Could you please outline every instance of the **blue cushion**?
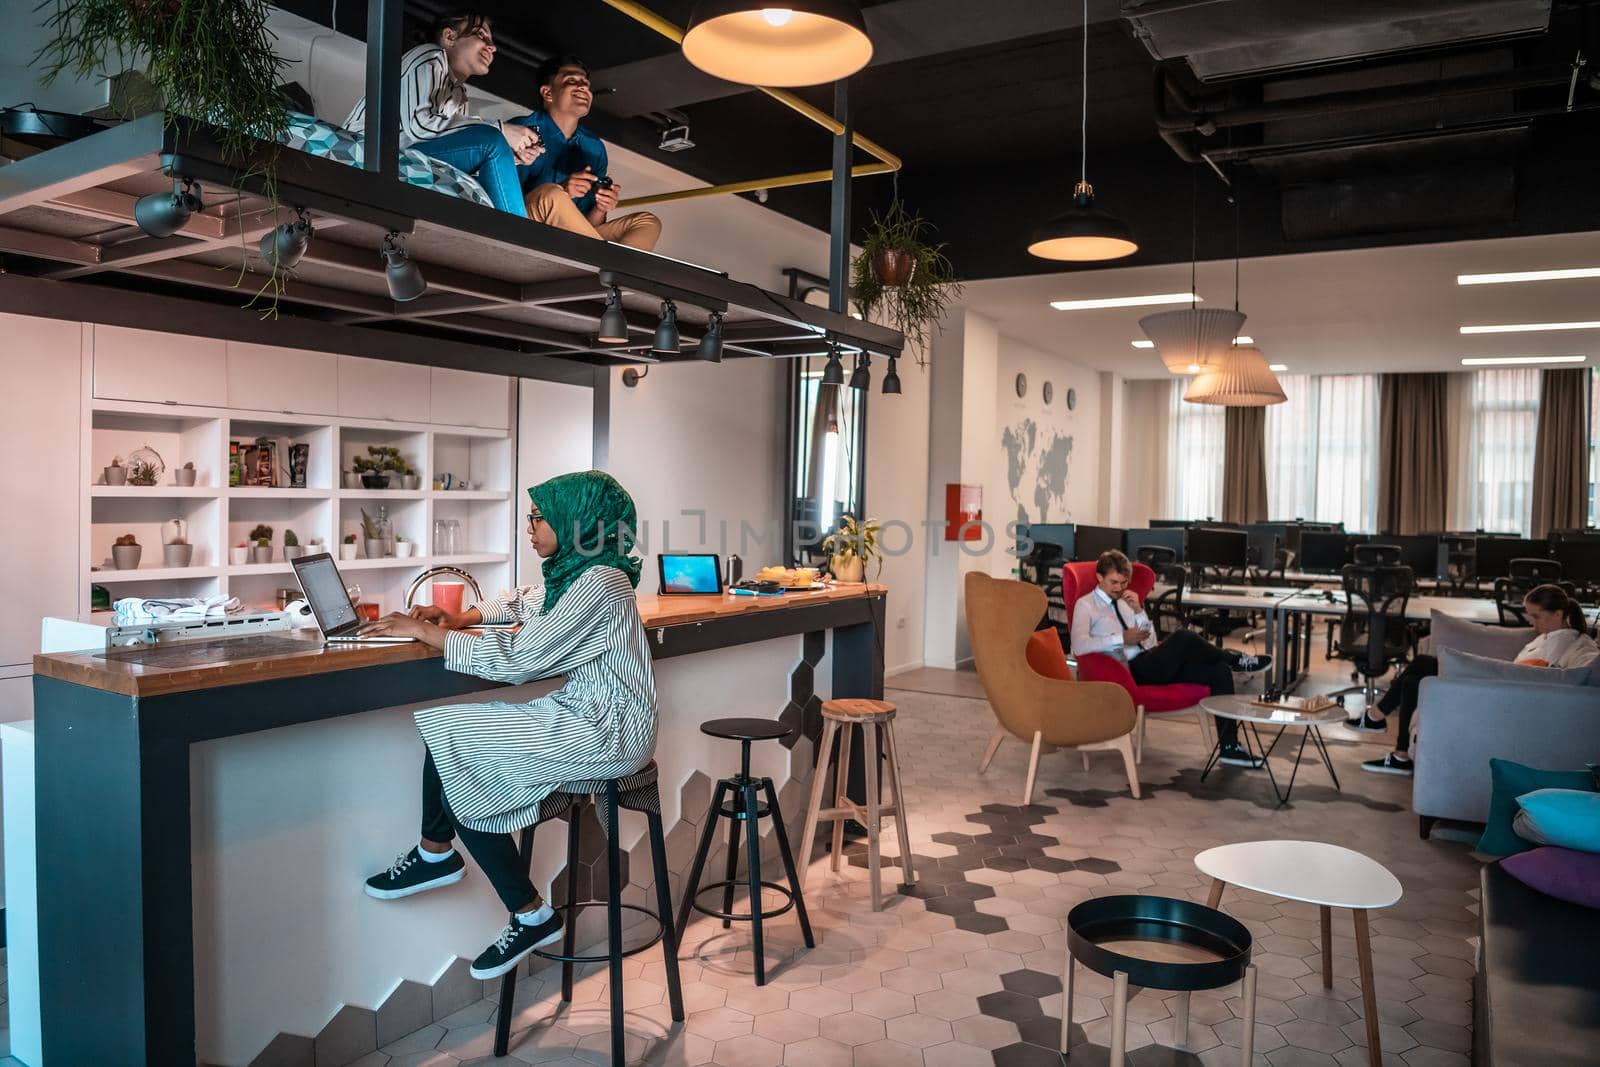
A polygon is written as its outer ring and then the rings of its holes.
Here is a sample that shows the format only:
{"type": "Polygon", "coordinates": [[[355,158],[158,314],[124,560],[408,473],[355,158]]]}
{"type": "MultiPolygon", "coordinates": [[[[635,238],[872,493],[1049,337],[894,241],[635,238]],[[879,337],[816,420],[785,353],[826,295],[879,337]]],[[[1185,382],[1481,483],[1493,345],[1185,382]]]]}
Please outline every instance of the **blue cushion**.
{"type": "Polygon", "coordinates": [[[1517,836],[1513,829],[1513,822],[1518,812],[1517,797],[1543,789],[1594,790],[1593,777],[1587,770],[1551,771],[1528,767],[1508,760],[1490,759],[1492,786],[1490,808],[1485,830],[1476,847],[1478,852],[1492,856],[1507,856],[1527,850],[1535,845],[1517,836]]]}
{"type": "Polygon", "coordinates": [[[1589,789],[1544,788],[1517,797],[1523,813],[1541,839],[1551,845],[1591,853],[1600,853],[1600,793],[1589,789]]]}

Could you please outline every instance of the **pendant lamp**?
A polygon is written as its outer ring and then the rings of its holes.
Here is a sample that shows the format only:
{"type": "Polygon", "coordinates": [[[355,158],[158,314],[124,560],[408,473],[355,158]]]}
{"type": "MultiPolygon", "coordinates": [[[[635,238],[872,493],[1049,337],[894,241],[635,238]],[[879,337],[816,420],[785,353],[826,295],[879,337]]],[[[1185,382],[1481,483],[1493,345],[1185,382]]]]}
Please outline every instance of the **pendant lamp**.
{"type": "Polygon", "coordinates": [[[768,5],[756,0],[701,0],[695,6],[682,41],[683,55],[692,65],[715,77],[742,84],[781,87],[809,86],[843,79],[866,66],[874,51],[859,4],[853,0],[780,0],[782,7],[768,5]]]}
{"type": "Polygon", "coordinates": [[[1235,407],[1257,407],[1286,402],[1286,395],[1262,352],[1254,346],[1237,346],[1224,353],[1219,360],[1203,366],[1201,370],[1189,383],[1183,398],[1185,402],[1235,407]]]}
{"type": "Polygon", "coordinates": [[[1167,370],[1174,374],[1196,373],[1195,367],[1204,368],[1221,360],[1233,346],[1233,339],[1241,334],[1246,315],[1234,309],[1212,308],[1192,308],[1149,314],[1138,321],[1148,340],[1153,342],[1167,370]]]}
{"type": "Polygon", "coordinates": [[[1033,256],[1050,260],[1079,262],[1100,261],[1121,258],[1134,253],[1138,248],[1127,225],[1121,220],[1095,207],[1093,187],[1087,180],[1086,166],[1088,67],[1088,2],[1083,0],[1082,94],[1080,124],[1080,178],[1074,187],[1072,206],[1064,213],[1048,220],[1033,231],[1027,251],[1033,256]]]}

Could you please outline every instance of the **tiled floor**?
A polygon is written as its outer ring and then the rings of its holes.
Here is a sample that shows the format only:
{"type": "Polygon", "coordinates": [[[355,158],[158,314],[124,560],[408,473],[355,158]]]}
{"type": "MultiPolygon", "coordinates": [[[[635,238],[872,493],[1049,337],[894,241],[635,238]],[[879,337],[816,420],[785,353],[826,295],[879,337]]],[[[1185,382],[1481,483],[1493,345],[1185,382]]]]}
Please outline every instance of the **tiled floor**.
{"type": "MultiPolygon", "coordinates": [[[[806,951],[791,918],[768,924],[769,985],[754,987],[747,930],[700,919],[687,931],[682,972],[688,1020],[674,1027],[665,1000],[662,963],[653,951],[625,964],[630,1059],[647,1064],[737,1067],[1060,1067],[1055,1048],[1062,1008],[1063,918],[1074,904],[1092,896],[1133,892],[1205,898],[1192,858],[1201,849],[1225,842],[1283,837],[1333,841],[1372,855],[1400,877],[1406,896],[1372,920],[1384,1063],[1409,1067],[1467,1065],[1477,868],[1463,844],[1418,840],[1407,780],[1363,773],[1356,764],[1381,752],[1375,744],[1329,738],[1344,792],[1335,792],[1319,765],[1303,766],[1291,806],[1278,809],[1261,773],[1224,769],[1198,782],[1202,751],[1194,721],[1153,723],[1141,773],[1146,796],[1133,801],[1116,755],[1097,752],[1087,773],[1076,755],[1046,756],[1034,805],[1018,807],[1026,750],[1008,741],[983,777],[974,770],[993,721],[973,674],[921,671],[892,680],[902,719],[902,747],[918,885],[872,913],[859,857],[837,875],[817,861],[808,898],[819,945],[806,951]]],[[[1223,907],[1253,930],[1260,979],[1255,1065],[1327,1067],[1368,1062],[1349,913],[1335,913],[1333,989],[1320,985],[1316,908],[1230,890],[1223,907]]],[[[581,978],[571,1006],[559,1000],[559,975],[547,969],[517,987],[512,1055],[501,1063],[606,1064],[610,1049],[604,972],[581,978]]],[[[1188,1051],[1171,1051],[1171,999],[1153,990],[1138,991],[1129,1006],[1128,1040],[1133,1064],[1238,1064],[1242,1007],[1236,987],[1193,996],[1188,1051]]],[[[363,1067],[441,1067],[490,1061],[494,1004],[485,999],[358,1062],[363,1067]]],[[[1082,1037],[1069,1062],[1095,1065],[1106,1061],[1109,981],[1080,969],[1073,1010],[1082,1037]]],[[[1344,680],[1324,667],[1326,689],[1344,680]]]]}

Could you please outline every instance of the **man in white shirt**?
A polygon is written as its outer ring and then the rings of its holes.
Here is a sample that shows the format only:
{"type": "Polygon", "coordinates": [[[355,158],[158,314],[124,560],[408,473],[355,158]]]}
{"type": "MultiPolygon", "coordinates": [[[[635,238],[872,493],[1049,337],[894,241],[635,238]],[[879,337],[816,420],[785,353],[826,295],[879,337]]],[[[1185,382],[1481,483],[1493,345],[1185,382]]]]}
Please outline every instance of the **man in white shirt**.
{"type": "MultiPolygon", "coordinates": [[[[1099,652],[1125,660],[1136,683],[1143,685],[1161,685],[1184,682],[1206,685],[1213,695],[1234,693],[1233,672],[1254,672],[1267,668],[1270,657],[1247,655],[1213,646],[1191,631],[1181,630],[1158,643],[1148,616],[1128,586],[1133,567],[1125,553],[1113,550],[1102,553],[1097,562],[1097,588],[1076,602],[1071,625],[1071,649],[1076,656],[1099,652]]],[[[1237,742],[1237,720],[1217,718],[1216,723],[1222,761],[1236,766],[1259,767],[1261,762],[1237,742]]]]}

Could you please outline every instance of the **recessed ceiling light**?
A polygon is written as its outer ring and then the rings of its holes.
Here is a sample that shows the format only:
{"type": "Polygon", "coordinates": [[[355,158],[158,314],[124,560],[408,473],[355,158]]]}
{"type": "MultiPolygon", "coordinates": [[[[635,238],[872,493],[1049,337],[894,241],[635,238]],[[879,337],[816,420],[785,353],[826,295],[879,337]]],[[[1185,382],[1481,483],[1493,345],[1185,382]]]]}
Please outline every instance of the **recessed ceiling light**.
{"type": "Polygon", "coordinates": [[[1201,298],[1192,293],[1184,292],[1125,297],[1050,301],[1050,307],[1062,311],[1100,309],[1201,302],[1201,298]]]}
{"type": "Polygon", "coordinates": [[[1132,347],[1139,349],[1154,349],[1154,341],[1146,340],[1135,340],[1131,342],[1132,347]]]}
{"type": "Polygon", "coordinates": [[[1463,366],[1491,366],[1582,363],[1588,358],[1584,355],[1556,355],[1554,356],[1516,356],[1494,357],[1472,357],[1460,359],[1463,366]]]}
{"type": "Polygon", "coordinates": [[[1570,322],[1507,324],[1461,326],[1458,331],[1464,335],[1555,331],[1600,329],[1600,321],[1576,321],[1570,322]]]}
{"type": "Polygon", "coordinates": [[[1290,368],[1285,364],[1275,363],[1268,366],[1270,370],[1276,373],[1281,373],[1285,372],[1290,368]]]}
{"type": "MultiPolygon", "coordinates": [[[[1138,349],[1151,349],[1155,347],[1154,341],[1145,339],[1131,341],[1131,346],[1138,349]]],[[[1255,342],[1252,337],[1245,335],[1241,335],[1234,338],[1233,343],[1239,345],[1251,345],[1255,342]]]]}
{"type": "Polygon", "coordinates": [[[1600,277],[1600,266],[1599,267],[1577,268],[1457,275],[1458,285],[1477,285],[1549,280],[1562,280],[1600,277]]]}

